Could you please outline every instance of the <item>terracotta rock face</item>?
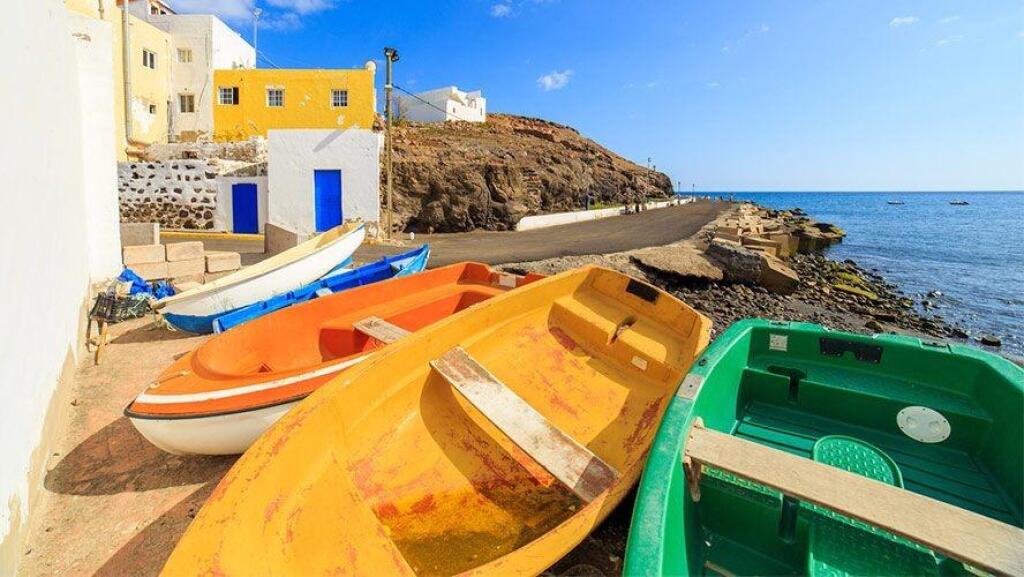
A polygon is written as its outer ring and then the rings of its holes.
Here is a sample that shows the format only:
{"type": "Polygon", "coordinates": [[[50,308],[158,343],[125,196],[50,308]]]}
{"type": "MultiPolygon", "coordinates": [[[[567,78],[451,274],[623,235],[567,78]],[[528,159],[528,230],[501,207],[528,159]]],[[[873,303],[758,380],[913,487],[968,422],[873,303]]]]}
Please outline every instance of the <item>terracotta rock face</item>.
{"type": "Polygon", "coordinates": [[[542,120],[501,114],[489,114],[487,123],[410,124],[396,127],[394,134],[394,174],[395,222],[400,229],[413,232],[457,232],[477,229],[511,230],[522,217],[534,214],[578,210],[585,207],[588,199],[593,203],[627,203],[643,197],[660,198],[672,195],[672,184],[667,176],[629,161],[604,148],[571,128],[542,120]]]}

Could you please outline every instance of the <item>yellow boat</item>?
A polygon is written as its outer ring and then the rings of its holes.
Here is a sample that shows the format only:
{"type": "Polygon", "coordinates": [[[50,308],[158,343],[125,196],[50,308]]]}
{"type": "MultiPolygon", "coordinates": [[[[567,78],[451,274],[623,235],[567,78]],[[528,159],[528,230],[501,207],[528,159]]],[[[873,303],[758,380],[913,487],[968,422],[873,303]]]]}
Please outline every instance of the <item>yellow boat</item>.
{"type": "Polygon", "coordinates": [[[438,575],[471,574],[536,575],[558,561],[603,520],[638,479],[662,415],[688,369],[709,341],[710,321],[667,293],[614,271],[586,267],[545,279],[493,298],[398,341],[312,394],[262,436],[225,476],[173,552],[164,569],[164,575],[438,575]]]}

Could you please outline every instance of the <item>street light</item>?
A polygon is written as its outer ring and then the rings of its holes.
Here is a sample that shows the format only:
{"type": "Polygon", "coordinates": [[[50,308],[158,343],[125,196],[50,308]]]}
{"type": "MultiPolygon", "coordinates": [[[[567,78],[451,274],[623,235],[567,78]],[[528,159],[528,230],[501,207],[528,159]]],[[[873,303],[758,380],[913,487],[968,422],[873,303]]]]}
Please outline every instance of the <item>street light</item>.
{"type": "Polygon", "coordinates": [[[259,20],[263,12],[263,10],[257,7],[255,7],[252,12],[254,19],[254,27],[253,44],[255,56],[254,63],[253,62],[254,67],[259,67],[257,66],[258,60],[258,26],[259,20]]]}
{"type": "Polygon", "coordinates": [[[384,47],[384,53],[387,62],[386,68],[385,98],[386,114],[385,148],[386,158],[386,210],[385,239],[391,239],[393,226],[393,200],[392,183],[393,179],[392,166],[392,136],[391,132],[392,124],[392,65],[400,59],[397,49],[390,47],[384,47]]]}

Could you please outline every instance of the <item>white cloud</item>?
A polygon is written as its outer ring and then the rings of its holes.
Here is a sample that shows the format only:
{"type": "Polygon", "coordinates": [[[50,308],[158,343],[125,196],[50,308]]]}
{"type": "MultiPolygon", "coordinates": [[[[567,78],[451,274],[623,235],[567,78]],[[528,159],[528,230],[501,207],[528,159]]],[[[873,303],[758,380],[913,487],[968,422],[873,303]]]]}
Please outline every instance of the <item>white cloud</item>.
{"type": "Polygon", "coordinates": [[[1017,37],[1022,38],[1024,38],[1024,29],[1021,30],[1017,32],[1017,37]]]}
{"type": "Polygon", "coordinates": [[[964,36],[957,34],[942,39],[936,42],[936,46],[943,46],[960,43],[964,38],[964,36]]]}
{"type": "Polygon", "coordinates": [[[499,4],[501,3],[492,5],[490,12],[492,16],[497,17],[505,17],[510,15],[512,11],[512,7],[507,4],[499,4]]]}
{"type": "Polygon", "coordinates": [[[708,88],[717,88],[720,86],[719,82],[715,81],[711,81],[706,84],[707,89],[708,88]]]}
{"type": "Polygon", "coordinates": [[[323,11],[334,8],[334,4],[333,0],[267,0],[268,4],[274,7],[283,9],[287,11],[296,13],[300,15],[310,14],[323,11]]]}
{"type": "MultiPolygon", "coordinates": [[[[336,0],[259,0],[259,6],[264,9],[260,19],[260,29],[286,31],[299,29],[303,23],[301,17],[332,9],[336,6],[336,0]]],[[[174,0],[172,4],[175,10],[181,13],[202,14],[212,14],[237,28],[241,26],[251,27],[253,16],[253,10],[257,5],[256,0],[174,0]]]]}
{"type": "Polygon", "coordinates": [[[540,76],[537,80],[538,86],[546,92],[564,88],[569,82],[574,73],[570,68],[562,71],[556,71],[540,76]]]}
{"type": "Polygon", "coordinates": [[[645,86],[650,89],[656,88],[657,87],[659,83],[655,81],[649,81],[651,82],[647,82],[645,86]]]}
{"type": "Polygon", "coordinates": [[[940,20],[940,23],[945,24],[947,24],[960,20],[960,15],[952,15],[945,17],[940,20]]]}
{"type": "Polygon", "coordinates": [[[766,33],[770,31],[770,27],[766,24],[762,23],[760,27],[760,32],[762,33],[766,33]]]}
{"type": "Polygon", "coordinates": [[[898,27],[912,24],[917,23],[919,19],[915,16],[899,16],[892,19],[889,24],[890,27],[898,27]]]}

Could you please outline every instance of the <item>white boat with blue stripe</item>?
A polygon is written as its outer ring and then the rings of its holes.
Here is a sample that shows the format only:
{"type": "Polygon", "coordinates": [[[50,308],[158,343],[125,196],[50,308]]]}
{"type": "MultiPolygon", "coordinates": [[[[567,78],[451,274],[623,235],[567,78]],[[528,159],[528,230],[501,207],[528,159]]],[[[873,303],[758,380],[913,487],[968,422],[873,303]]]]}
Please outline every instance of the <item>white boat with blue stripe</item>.
{"type": "Polygon", "coordinates": [[[351,257],[366,237],[363,223],[347,223],[329,230],[299,245],[254,265],[245,268],[212,282],[158,301],[154,308],[174,327],[184,331],[202,334],[213,333],[213,321],[228,313],[301,287],[323,276],[351,257]]]}

